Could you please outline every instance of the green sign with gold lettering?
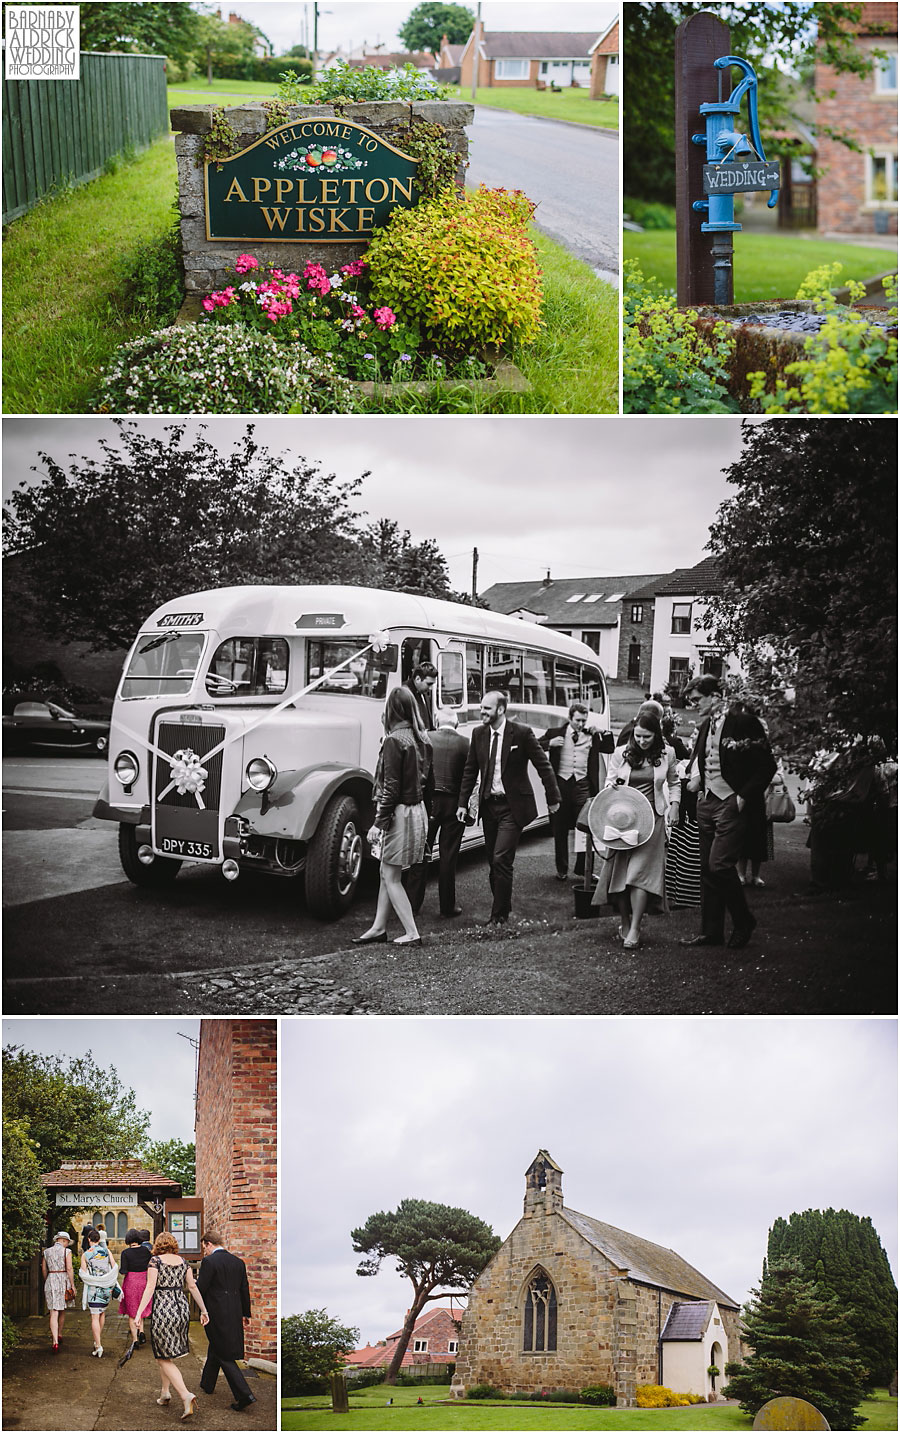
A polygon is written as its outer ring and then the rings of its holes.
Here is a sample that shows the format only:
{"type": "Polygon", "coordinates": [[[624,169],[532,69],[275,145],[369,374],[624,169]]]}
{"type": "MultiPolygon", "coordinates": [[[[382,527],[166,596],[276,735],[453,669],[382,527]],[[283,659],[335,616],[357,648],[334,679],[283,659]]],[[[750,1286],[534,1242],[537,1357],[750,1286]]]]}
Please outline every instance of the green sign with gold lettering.
{"type": "Polygon", "coordinates": [[[396,207],[411,207],[419,198],[415,183],[416,161],[359,124],[337,118],[305,119],[282,125],[257,139],[251,146],[224,160],[205,163],[205,207],[207,240],[306,242],[348,241],[368,238],[396,207]]]}

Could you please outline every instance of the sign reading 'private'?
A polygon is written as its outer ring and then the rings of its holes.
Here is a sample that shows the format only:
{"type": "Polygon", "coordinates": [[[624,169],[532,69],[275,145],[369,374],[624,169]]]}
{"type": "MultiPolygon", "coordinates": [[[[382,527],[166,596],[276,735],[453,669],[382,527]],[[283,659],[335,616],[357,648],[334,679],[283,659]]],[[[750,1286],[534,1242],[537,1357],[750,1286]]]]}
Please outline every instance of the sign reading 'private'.
{"type": "Polygon", "coordinates": [[[310,119],[279,126],[230,159],[205,164],[205,202],[207,239],[320,243],[369,238],[396,207],[410,207],[419,199],[414,180],[417,162],[357,123],[340,119],[310,119]]]}
{"type": "Polygon", "coordinates": [[[771,190],[780,188],[780,166],[778,162],[760,161],[739,161],[703,166],[703,180],[704,194],[715,194],[771,190]]]}

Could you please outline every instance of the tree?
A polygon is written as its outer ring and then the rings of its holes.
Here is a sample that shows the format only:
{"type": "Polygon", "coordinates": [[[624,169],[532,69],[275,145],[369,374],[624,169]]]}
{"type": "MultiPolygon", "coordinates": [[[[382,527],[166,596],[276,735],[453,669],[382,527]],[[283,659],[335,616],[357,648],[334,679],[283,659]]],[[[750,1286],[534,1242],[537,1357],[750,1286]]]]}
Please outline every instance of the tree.
{"type": "Polygon", "coordinates": [[[41,1173],[56,1169],[67,1159],[115,1159],[132,1157],[143,1143],[151,1116],[137,1108],[135,1093],[122,1084],[114,1067],[104,1069],[97,1065],[91,1053],[65,1060],[58,1056],[40,1055],[12,1045],[3,1048],[3,1118],[18,1123],[33,1148],[41,1173]]]}
{"type": "Polygon", "coordinates": [[[224,21],[216,14],[203,14],[198,17],[196,52],[207,72],[207,81],[211,85],[216,71],[222,66],[244,66],[247,71],[246,78],[252,78],[253,63],[257,39],[262,40],[271,54],[272,45],[258,28],[244,20],[224,21]]]}
{"type": "Polygon", "coordinates": [[[186,1143],[174,1138],[164,1141],[150,1141],[143,1146],[139,1156],[143,1165],[147,1168],[177,1181],[182,1187],[182,1196],[194,1196],[196,1186],[195,1147],[194,1143],[186,1143]]]}
{"type": "Polygon", "coordinates": [[[442,37],[446,34],[449,44],[465,44],[474,27],[474,13],[464,5],[441,3],[436,0],[426,0],[415,8],[396,32],[409,52],[421,51],[439,54],[442,37]]]}
{"type": "MultiPolygon", "coordinates": [[[[837,71],[869,75],[875,62],[872,50],[862,51],[848,25],[859,18],[863,6],[858,3],[816,3],[810,6],[805,0],[788,0],[776,6],[765,0],[750,0],[746,3],[717,3],[715,12],[731,29],[731,52],[751,60],[759,78],[759,109],[764,141],[795,127],[793,111],[799,101],[814,102],[813,63],[816,56],[837,71]],[[786,82],[784,56],[791,56],[797,72],[796,80],[786,82]]],[[[631,118],[623,137],[624,195],[673,204],[675,199],[674,134],[674,34],[680,20],[710,6],[681,0],[659,3],[654,0],[642,0],[622,7],[623,45],[628,61],[623,68],[623,107],[631,118]]],[[[849,137],[822,126],[821,132],[859,148],[849,137]]],[[[714,75],[710,74],[711,99],[716,99],[714,75]]]]}
{"type": "Polygon", "coordinates": [[[852,1431],[866,1421],[854,1412],[864,1396],[867,1370],[855,1352],[849,1317],[834,1295],[821,1293],[813,1282],[804,1277],[798,1261],[769,1262],[760,1285],[743,1311],[743,1339],[753,1350],[744,1363],[728,1362],[725,1370],[730,1382],[722,1389],[725,1398],[737,1398],[743,1411],[753,1418],[765,1401],[780,1396],[800,1397],[814,1404],[833,1427],[852,1431]]]}
{"type": "Polygon", "coordinates": [[[409,530],[401,531],[397,521],[390,519],[380,519],[365,529],[361,541],[362,551],[373,559],[372,579],[375,585],[386,590],[402,591],[447,600],[450,596],[447,563],[433,539],[426,539],[418,544],[413,544],[409,530]]]}
{"type": "Polygon", "coordinates": [[[777,1219],[769,1231],[767,1257],[773,1263],[794,1257],[808,1279],[814,1280],[818,1290],[835,1295],[841,1307],[849,1311],[850,1323],[859,1357],[869,1370],[872,1385],[888,1385],[897,1364],[897,1291],[887,1257],[870,1218],[831,1208],[824,1211],[811,1209],[791,1214],[789,1220],[777,1219]]]}
{"type": "Polygon", "coordinates": [[[45,1232],[48,1207],[47,1193],[41,1181],[41,1167],[36,1154],[34,1141],[29,1137],[27,1120],[8,1118],[4,1108],[2,1128],[2,1149],[3,1167],[2,1198],[3,1238],[2,1261],[8,1271],[30,1257],[41,1244],[45,1232]]]}
{"type": "Polygon", "coordinates": [[[117,441],[101,441],[102,458],[73,458],[68,470],[46,453],[38,455],[47,475],[38,485],[20,488],[9,501],[6,526],[6,551],[26,555],[34,618],[49,635],[87,642],[99,650],[129,646],[144,619],[162,602],[177,595],[226,585],[265,584],[365,583],[370,571],[358,548],[355,516],[349,505],[367,475],[344,484],[305,459],[271,454],[254,440],[252,423],[228,452],[221,452],[205,438],[205,425],[191,438],[183,420],[166,427],[162,439],[151,435],[132,422],[116,418],[117,441]]]}
{"type": "Polygon", "coordinates": [[[417,1319],[428,1301],[443,1297],[446,1291],[468,1289],[500,1247],[501,1241],[481,1219],[462,1209],[415,1199],[401,1200],[396,1212],[371,1214],[364,1226],[351,1232],[354,1251],[368,1255],[357,1268],[357,1274],[364,1277],[377,1275],[383,1259],[393,1256],[397,1261],[396,1270],[413,1284],[414,1296],[386,1376],[387,1384],[395,1381],[417,1319]]]}
{"type": "Polygon", "coordinates": [[[179,0],[158,4],[151,0],[138,0],[134,3],[120,3],[116,0],[110,3],[85,3],[80,5],[80,42],[82,50],[112,51],[117,50],[168,55],[180,64],[189,59],[196,45],[201,17],[189,4],[179,0]]]}
{"type": "Polygon", "coordinates": [[[289,1396],[300,1396],[307,1391],[315,1391],[330,1374],[343,1366],[342,1355],[350,1353],[356,1348],[359,1337],[359,1329],[341,1325],[335,1320],[329,1317],[325,1309],[313,1309],[304,1314],[285,1317],[281,1319],[281,1365],[283,1393],[289,1396]]]}
{"type": "MultiPolygon", "coordinates": [[[[718,560],[723,592],[708,603],[713,640],[728,651],[741,653],[755,693],[764,705],[773,741],[788,752],[792,767],[805,773],[821,749],[843,754],[882,742],[889,752],[896,751],[896,571],[891,514],[896,504],[896,424],[861,417],[853,420],[777,420],[744,423],[742,456],[724,471],[738,493],[720,505],[707,548],[718,560]]],[[[846,780],[846,766],[836,764],[834,782],[846,780]]]]}

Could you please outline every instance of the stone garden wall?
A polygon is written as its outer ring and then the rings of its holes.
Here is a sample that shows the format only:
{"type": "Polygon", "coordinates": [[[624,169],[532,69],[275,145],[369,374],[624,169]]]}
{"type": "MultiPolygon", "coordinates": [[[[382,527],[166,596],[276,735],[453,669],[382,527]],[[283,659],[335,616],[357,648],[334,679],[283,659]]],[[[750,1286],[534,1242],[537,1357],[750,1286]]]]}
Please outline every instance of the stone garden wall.
{"type": "MultiPolygon", "coordinates": [[[[242,252],[251,252],[263,263],[269,261],[292,270],[311,261],[333,268],[357,258],[365,252],[366,241],[284,243],[274,242],[207,240],[204,210],[204,171],[201,159],[205,138],[212,126],[214,107],[202,105],[173,109],[170,121],[176,136],[179,197],[187,295],[204,294],[233,280],[233,263],[242,252]]],[[[292,106],[287,109],[287,122],[345,119],[361,125],[383,139],[391,127],[412,115],[444,128],[449,144],[459,158],[457,182],[462,187],[468,156],[467,126],[473,122],[474,110],[471,104],[440,101],[393,102],[382,101],[344,105],[292,106]]],[[[224,109],[225,117],[239,137],[234,150],[244,149],[267,131],[267,114],[261,102],[224,109]]]]}

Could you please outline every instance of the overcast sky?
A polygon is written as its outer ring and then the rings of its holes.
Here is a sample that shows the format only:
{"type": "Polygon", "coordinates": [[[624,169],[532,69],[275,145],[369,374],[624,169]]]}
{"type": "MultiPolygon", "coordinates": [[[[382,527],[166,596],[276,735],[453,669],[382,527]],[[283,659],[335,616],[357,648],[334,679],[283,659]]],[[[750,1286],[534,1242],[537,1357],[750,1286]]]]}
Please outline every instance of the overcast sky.
{"type": "Polygon", "coordinates": [[[65,1060],[92,1052],[96,1064],[105,1070],[114,1066],[122,1084],[135,1091],[137,1107],[152,1114],[149,1137],[152,1141],[176,1138],[189,1144],[194,1141],[195,1048],[183,1035],[199,1041],[200,1021],[192,1018],[60,1019],[51,1016],[35,1019],[3,1019],[3,1045],[15,1044],[37,1054],[62,1056],[65,1060]]]}
{"type": "MultiPolygon", "coordinates": [[[[347,52],[363,43],[371,47],[382,42],[388,50],[403,49],[396,31],[416,6],[416,0],[403,0],[399,3],[384,3],[380,0],[327,0],[319,8],[319,51],[321,55],[340,46],[347,52]]],[[[533,0],[483,0],[482,21],[485,30],[556,31],[603,31],[617,15],[618,6],[605,0],[556,0],[538,3],[533,0]]],[[[312,42],[312,3],[305,4],[290,0],[242,0],[227,7],[263,31],[273,45],[276,53],[283,53],[297,44],[312,42]]],[[[474,13],[477,7],[474,0],[467,7],[474,13]]]]}
{"type": "Polygon", "coordinates": [[[358,1278],[349,1231],[410,1196],[469,1209],[505,1239],[521,1215],[526,1169],[541,1146],[562,1166],[565,1205],[674,1250],[740,1302],[758,1281],[769,1228],[777,1216],[828,1206],[870,1216],[896,1271],[896,1023],[892,1020],[761,1018],[387,1018],[352,1020],[326,1018],[282,1021],[282,1308],[285,1315],[323,1306],[341,1323],[361,1327],[361,1342],[374,1342],[400,1327],[412,1289],[387,1260],[377,1278],[358,1278]]]}
{"type": "MultiPolygon", "coordinates": [[[[323,469],[347,481],[371,469],[359,503],[371,519],[389,516],[411,531],[414,540],[434,538],[448,561],[452,588],[470,589],[473,546],[479,549],[478,587],[482,592],[494,582],[540,580],[548,568],[556,578],[665,572],[702,561],[710,522],[730,490],[721,469],[738,458],[741,446],[740,419],[729,417],[618,417],[357,416],[309,416],[256,418],[256,435],[272,450],[319,461],[323,469]]],[[[102,417],[10,418],[4,420],[3,480],[5,496],[26,478],[40,448],[65,465],[68,454],[98,454],[98,438],[115,434],[111,420],[102,417]]],[[[246,426],[247,418],[223,416],[209,419],[208,438],[227,452],[246,426]]],[[[143,430],[160,435],[173,418],[140,417],[143,430]]],[[[203,418],[183,419],[193,431],[203,418]]]]}

